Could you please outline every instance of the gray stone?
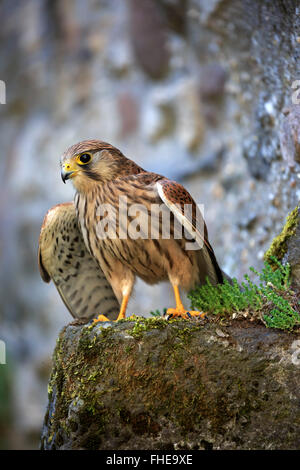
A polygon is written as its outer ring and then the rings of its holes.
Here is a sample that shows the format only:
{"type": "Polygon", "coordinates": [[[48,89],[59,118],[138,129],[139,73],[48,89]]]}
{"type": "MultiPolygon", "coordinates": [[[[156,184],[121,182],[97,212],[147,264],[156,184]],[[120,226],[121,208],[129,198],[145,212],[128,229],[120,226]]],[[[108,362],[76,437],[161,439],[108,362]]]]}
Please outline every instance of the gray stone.
{"type": "Polygon", "coordinates": [[[161,9],[157,2],[153,0],[128,0],[129,6],[129,19],[131,40],[136,59],[140,67],[151,77],[155,79],[161,78],[166,74],[168,69],[169,55],[167,44],[167,31],[165,19],[161,9]]]}
{"type": "Polygon", "coordinates": [[[298,104],[285,109],[283,121],[280,130],[280,144],[281,150],[283,157],[287,162],[289,166],[293,167],[296,161],[300,163],[300,105],[298,104]]]}
{"type": "Polygon", "coordinates": [[[206,449],[300,449],[300,363],[299,334],[284,333],[244,320],[228,322],[221,327],[214,323],[182,321],[169,322],[153,318],[147,320],[129,321],[112,324],[110,328],[102,329],[99,324],[93,327],[67,327],[61,332],[54,356],[53,368],[49,386],[49,403],[43,429],[41,449],[206,449]]]}

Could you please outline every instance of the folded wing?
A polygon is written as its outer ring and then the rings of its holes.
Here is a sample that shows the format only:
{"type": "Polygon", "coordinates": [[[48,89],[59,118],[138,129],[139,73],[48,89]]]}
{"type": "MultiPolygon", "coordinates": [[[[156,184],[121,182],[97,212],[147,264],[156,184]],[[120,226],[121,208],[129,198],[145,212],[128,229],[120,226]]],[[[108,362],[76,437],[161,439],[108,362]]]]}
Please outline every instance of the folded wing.
{"type": "Polygon", "coordinates": [[[79,227],[73,202],[54,206],[49,210],[44,219],[40,234],[38,256],[39,268],[42,279],[46,282],[53,281],[64,303],[74,318],[89,320],[101,314],[107,316],[111,321],[117,318],[120,307],[111,287],[104,274],[94,258],[87,252],[79,227]]]}
{"type": "Polygon", "coordinates": [[[159,196],[180,223],[193,239],[194,241],[189,242],[191,249],[196,249],[192,245],[197,243],[197,257],[199,268],[201,284],[205,283],[207,276],[213,285],[223,282],[224,278],[215,256],[214,252],[208,240],[207,229],[200,210],[186,189],[181,184],[165,179],[161,179],[156,185],[159,196]]]}

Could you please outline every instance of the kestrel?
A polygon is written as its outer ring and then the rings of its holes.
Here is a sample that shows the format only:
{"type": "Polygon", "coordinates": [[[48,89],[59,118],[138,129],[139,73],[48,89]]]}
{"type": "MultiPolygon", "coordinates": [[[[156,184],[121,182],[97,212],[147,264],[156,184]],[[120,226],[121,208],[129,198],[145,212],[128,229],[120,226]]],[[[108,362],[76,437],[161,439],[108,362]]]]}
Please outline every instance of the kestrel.
{"type": "Polygon", "coordinates": [[[39,261],[42,278],[48,282],[52,279],[66,305],[75,317],[93,318],[99,314],[95,321],[116,320],[125,318],[127,305],[137,276],[149,284],[155,284],[168,279],[173,287],[176,306],[167,310],[169,317],[183,317],[202,316],[203,312],[193,312],[185,309],[181,300],[179,289],[189,290],[209,279],[213,285],[223,282],[224,277],[208,239],[207,229],[199,209],[190,195],[182,185],[161,175],[146,171],[110,144],[97,140],[86,140],[72,146],[61,157],[61,175],[64,182],[70,179],[76,191],[74,203],[61,204],[51,209],[45,217],[40,236],[39,261]],[[120,207],[125,198],[127,206],[120,207]],[[169,223],[165,222],[165,215],[169,216],[169,223]],[[138,225],[133,214],[138,217],[138,225]]]}

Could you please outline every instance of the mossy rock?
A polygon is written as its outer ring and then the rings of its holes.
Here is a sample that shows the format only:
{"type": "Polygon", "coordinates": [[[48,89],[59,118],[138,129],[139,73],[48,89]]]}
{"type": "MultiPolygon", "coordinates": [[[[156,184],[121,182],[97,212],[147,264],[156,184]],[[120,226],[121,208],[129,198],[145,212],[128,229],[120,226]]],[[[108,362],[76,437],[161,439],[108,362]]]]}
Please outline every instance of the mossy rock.
{"type": "Polygon", "coordinates": [[[41,449],[300,449],[300,348],[298,357],[297,340],[299,335],[266,328],[262,325],[244,320],[227,322],[223,325],[206,321],[193,321],[175,320],[168,322],[160,318],[140,319],[133,321],[124,321],[91,326],[70,325],[64,328],[59,337],[53,360],[53,369],[49,384],[49,402],[42,434],[41,449]]]}
{"type": "Polygon", "coordinates": [[[10,359],[10,367],[6,364],[0,364],[0,449],[7,449],[10,447],[9,436],[12,432],[12,422],[14,413],[13,398],[13,381],[14,365],[10,359]]]}
{"type": "Polygon", "coordinates": [[[300,291],[300,206],[297,206],[287,217],[285,224],[280,234],[273,239],[270,247],[265,254],[265,260],[272,264],[271,256],[275,257],[284,264],[288,262],[291,267],[291,272],[292,286],[298,291],[300,291]]]}

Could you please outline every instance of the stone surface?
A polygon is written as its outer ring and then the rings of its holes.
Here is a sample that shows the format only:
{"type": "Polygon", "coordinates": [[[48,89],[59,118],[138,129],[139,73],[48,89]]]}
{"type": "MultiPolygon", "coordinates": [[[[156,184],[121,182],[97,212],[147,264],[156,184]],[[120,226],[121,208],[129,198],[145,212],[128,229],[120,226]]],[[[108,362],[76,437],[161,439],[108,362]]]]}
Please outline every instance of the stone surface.
{"type": "Polygon", "coordinates": [[[295,163],[295,161],[299,162],[300,160],[300,105],[296,104],[284,110],[284,116],[282,124],[280,131],[280,142],[281,150],[283,157],[288,163],[289,165],[293,167],[295,163]]]}
{"type": "Polygon", "coordinates": [[[166,22],[159,4],[154,0],[128,0],[129,4],[129,20],[131,39],[135,55],[138,62],[142,69],[151,77],[155,79],[161,78],[166,74],[168,69],[169,55],[167,44],[167,33],[166,22]]]}
{"type": "Polygon", "coordinates": [[[267,329],[261,325],[244,321],[235,321],[230,324],[198,323],[187,321],[174,321],[169,323],[161,319],[149,319],[145,321],[109,323],[92,327],[69,326],[63,329],[58,340],[49,387],[49,403],[44,424],[41,448],[46,449],[278,449],[300,449],[300,361],[299,334],[289,334],[267,329]]]}

